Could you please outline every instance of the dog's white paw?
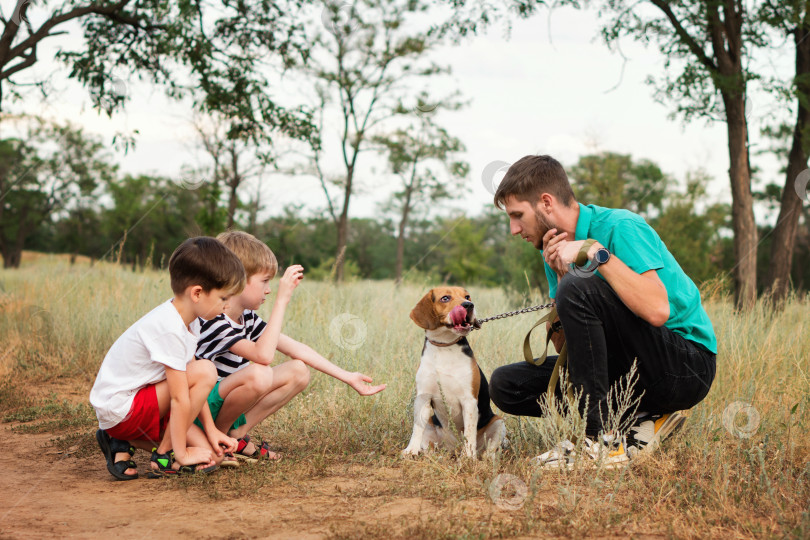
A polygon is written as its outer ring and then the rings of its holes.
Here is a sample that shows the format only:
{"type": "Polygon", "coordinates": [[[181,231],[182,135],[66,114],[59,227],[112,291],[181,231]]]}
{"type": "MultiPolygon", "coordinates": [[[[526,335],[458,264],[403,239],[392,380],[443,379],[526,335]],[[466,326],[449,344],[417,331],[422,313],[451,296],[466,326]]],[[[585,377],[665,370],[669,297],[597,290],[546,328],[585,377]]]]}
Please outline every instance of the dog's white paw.
{"type": "Polygon", "coordinates": [[[407,459],[415,457],[419,454],[419,450],[408,447],[401,452],[401,457],[405,459],[407,459]]]}

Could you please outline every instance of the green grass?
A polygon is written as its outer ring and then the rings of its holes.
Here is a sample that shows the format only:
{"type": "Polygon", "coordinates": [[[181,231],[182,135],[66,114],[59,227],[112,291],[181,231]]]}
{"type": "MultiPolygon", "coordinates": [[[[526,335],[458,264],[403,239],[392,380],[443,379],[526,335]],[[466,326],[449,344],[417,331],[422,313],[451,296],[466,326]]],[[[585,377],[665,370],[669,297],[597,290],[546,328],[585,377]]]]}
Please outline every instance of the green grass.
{"type": "MultiPolygon", "coordinates": [[[[792,298],[782,312],[774,312],[764,301],[746,313],[736,313],[727,297],[714,296],[705,301],[720,347],[716,380],[707,398],[693,409],[681,433],[650,459],[623,471],[548,473],[533,469],[528,459],[544,450],[539,441],[551,426],[538,419],[506,418],[512,448],[492,461],[472,462],[441,453],[405,463],[398,456],[411,434],[414,381],[424,334],[407,318],[411,308],[433,283],[357,282],[339,286],[304,279],[288,309],[283,332],[311,346],[345,369],[361,371],[389,385],[382,394],[364,399],[338,381],[316,372],[306,391],[255,430],[286,455],[284,460],[270,467],[262,464],[204,478],[183,479],[170,489],[190,489],[216,499],[238,498],[274,486],[291,486],[306,494],[315,484],[337,478],[367,478],[362,482],[348,483],[341,495],[359,505],[416,498],[443,510],[418,519],[406,516],[349,529],[335,523],[331,533],[334,538],[382,537],[480,538],[538,534],[567,536],[653,533],[679,537],[733,536],[807,537],[810,533],[810,450],[807,420],[810,404],[810,338],[807,302],[792,298]],[[521,507],[504,512],[490,503],[494,481],[502,474],[512,475],[526,486],[526,498],[521,507]],[[744,411],[732,417],[733,406],[744,411]]],[[[71,266],[60,257],[42,257],[18,270],[0,270],[0,378],[0,415],[21,430],[53,432],[57,446],[92,450],[94,422],[85,398],[108,347],[132,322],[170,296],[167,272],[133,272],[107,264],[71,266]]],[[[521,360],[522,337],[538,316],[531,314],[488,323],[469,340],[486,374],[497,366],[521,360]]],[[[488,316],[544,301],[537,296],[523,300],[499,290],[470,288],[479,316],[488,316]]],[[[501,492],[501,500],[515,495],[512,483],[501,492]]],[[[537,332],[534,347],[539,349],[542,332],[537,332]]]]}

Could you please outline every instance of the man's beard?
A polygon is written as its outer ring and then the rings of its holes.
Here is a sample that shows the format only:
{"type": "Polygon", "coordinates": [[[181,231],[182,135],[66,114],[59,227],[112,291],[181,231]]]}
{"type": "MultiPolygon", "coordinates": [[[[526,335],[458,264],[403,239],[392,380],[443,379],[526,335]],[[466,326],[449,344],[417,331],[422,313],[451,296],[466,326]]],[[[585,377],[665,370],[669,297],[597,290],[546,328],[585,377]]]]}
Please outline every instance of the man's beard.
{"type": "Polygon", "coordinates": [[[535,230],[533,235],[536,239],[534,245],[537,250],[543,250],[543,236],[551,229],[556,227],[538,210],[536,208],[534,211],[536,223],[535,224],[535,230]]]}

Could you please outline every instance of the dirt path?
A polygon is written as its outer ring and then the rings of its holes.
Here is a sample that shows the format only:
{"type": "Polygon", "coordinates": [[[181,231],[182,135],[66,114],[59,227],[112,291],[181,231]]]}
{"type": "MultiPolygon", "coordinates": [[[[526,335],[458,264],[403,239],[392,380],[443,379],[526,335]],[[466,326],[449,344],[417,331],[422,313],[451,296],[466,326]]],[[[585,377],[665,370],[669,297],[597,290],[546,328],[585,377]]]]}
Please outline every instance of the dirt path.
{"type": "MultiPolygon", "coordinates": [[[[21,434],[11,430],[10,424],[0,424],[0,487],[3,503],[0,507],[0,538],[94,537],[159,538],[163,537],[318,539],[330,536],[349,537],[381,529],[393,536],[405,526],[428,518],[436,510],[430,502],[424,499],[370,495],[358,498],[370,485],[393,481],[400,474],[394,469],[376,471],[373,479],[357,477],[363,474],[363,468],[348,476],[325,475],[319,478],[288,483],[234,500],[217,500],[189,489],[178,489],[171,479],[117,482],[107,473],[100,454],[82,458],[58,453],[49,443],[50,434],[21,434]]],[[[140,472],[146,469],[146,453],[140,452],[135,456],[140,472]]]]}

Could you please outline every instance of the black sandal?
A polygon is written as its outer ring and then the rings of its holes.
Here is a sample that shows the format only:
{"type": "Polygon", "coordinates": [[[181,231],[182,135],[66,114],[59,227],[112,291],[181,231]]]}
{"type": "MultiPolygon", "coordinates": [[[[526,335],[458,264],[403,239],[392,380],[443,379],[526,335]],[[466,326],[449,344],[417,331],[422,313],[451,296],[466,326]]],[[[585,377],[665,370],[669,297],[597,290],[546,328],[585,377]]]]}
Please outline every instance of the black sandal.
{"type": "Polygon", "coordinates": [[[171,477],[175,477],[186,474],[208,474],[218,469],[218,465],[214,465],[201,469],[197,469],[195,465],[190,465],[180,466],[177,470],[172,467],[174,460],[174,455],[172,451],[160,455],[155,447],[152,452],[151,463],[155,464],[157,468],[151,468],[146,477],[151,479],[171,477]]]}
{"type": "Polygon", "coordinates": [[[137,465],[133,460],[115,461],[115,455],[118,453],[127,453],[132,457],[135,451],[134,447],[130,446],[127,441],[112,438],[103,430],[99,429],[96,433],[96,439],[105,457],[107,469],[116,479],[123,481],[137,479],[139,475],[137,473],[130,475],[124,473],[128,469],[137,469],[137,465]]]}

